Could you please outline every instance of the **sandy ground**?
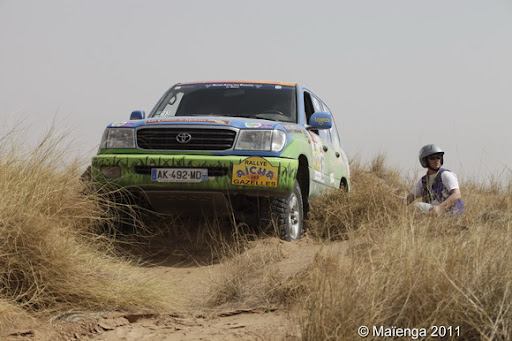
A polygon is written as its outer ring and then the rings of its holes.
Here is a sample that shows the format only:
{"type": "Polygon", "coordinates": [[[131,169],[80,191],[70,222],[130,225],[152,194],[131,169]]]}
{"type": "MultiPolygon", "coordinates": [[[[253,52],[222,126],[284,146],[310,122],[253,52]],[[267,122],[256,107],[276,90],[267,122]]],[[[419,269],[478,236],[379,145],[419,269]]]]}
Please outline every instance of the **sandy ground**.
{"type": "MultiPolygon", "coordinates": [[[[219,308],[207,308],[205,300],[212,284],[212,280],[222,268],[222,263],[209,261],[198,250],[174,249],[163,242],[152,247],[158,257],[153,258],[153,265],[144,267],[148,274],[155,274],[169,283],[169,287],[180,293],[180,300],[176,306],[176,310],[165,313],[127,314],[112,312],[89,314],[73,314],[57,316],[50,321],[32,321],[9,332],[1,339],[46,341],[53,340],[212,340],[299,340],[301,335],[297,315],[281,306],[272,307],[257,305],[237,305],[219,308]]],[[[305,238],[293,243],[283,242],[273,237],[263,241],[258,241],[258,247],[279,250],[281,256],[276,264],[281,272],[292,274],[304,269],[311,263],[320,246],[305,238]]],[[[346,245],[342,242],[332,246],[343,249],[346,245]]]]}
{"type": "Polygon", "coordinates": [[[77,321],[58,322],[46,325],[39,323],[31,327],[11,332],[6,336],[7,340],[122,340],[246,340],[300,340],[300,334],[297,326],[291,322],[287,313],[278,311],[268,312],[258,309],[225,311],[207,315],[199,315],[179,313],[161,314],[126,314],[106,313],[100,316],[90,317],[81,316],[77,321]]]}

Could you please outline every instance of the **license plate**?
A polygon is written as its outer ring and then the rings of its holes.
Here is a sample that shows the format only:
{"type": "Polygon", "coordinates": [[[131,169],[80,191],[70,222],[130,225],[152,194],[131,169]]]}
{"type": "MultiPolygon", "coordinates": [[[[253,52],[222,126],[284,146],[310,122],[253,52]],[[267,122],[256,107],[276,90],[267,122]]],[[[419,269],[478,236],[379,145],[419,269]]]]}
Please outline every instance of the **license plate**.
{"type": "Polygon", "coordinates": [[[151,171],[151,180],[158,182],[186,182],[186,183],[208,181],[208,169],[184,168],[153,168],[151,171]]]}

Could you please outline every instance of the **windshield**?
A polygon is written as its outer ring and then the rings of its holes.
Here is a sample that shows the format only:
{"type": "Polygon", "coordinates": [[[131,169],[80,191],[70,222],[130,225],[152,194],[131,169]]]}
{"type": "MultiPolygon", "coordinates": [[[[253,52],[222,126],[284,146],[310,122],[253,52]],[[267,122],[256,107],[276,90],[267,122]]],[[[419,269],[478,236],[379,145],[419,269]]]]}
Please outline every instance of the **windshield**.
{"type": "Polygon", "coordinates": [[[262,84],[254,83],[202,83],[175,86],[168,92],[150,116],[153,117],[186,116],[215,116],[244,117],[265,119],[288,122],[296,122],[296,106],[295,87],[290,85],[262,84]]]}

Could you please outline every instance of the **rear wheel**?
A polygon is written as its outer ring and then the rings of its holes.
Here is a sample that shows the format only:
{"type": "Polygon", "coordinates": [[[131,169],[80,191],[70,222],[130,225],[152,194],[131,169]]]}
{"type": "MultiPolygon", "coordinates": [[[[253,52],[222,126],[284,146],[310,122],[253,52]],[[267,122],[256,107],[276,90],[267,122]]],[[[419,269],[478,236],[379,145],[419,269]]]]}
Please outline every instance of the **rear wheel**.
{"type": "Polygon", "coordinates": [[[286,198],[275,198],[271,199],[271,212],[273,220],[277,226],[279,233],[281,239],[288,241],[298,240],[301,236],[303,231],[303,221],[304,217],[303,204],[303,200],[301,190],[299,183],[295,181],[293,192],[286,198]]]}

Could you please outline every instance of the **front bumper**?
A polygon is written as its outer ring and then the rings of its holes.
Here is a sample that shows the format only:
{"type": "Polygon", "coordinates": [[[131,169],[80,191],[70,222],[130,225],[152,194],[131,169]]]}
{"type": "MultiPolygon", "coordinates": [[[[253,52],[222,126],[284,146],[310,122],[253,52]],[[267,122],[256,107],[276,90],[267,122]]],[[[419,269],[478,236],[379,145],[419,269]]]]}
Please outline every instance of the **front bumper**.
{"type": "Polygon", "coordinates": [[[222,192],[228,194],[241,194],[259,196],[285,196],[292,192],[298,168],[298,160],[274,157],[221,156],[199,155],[170,155],[138,154],[101,154],[92,158],[92,178],[96,183],[109,185],[113,187],[147,191],[214,192],[222,192]],[[208,168],[208,177],[199,182],[159,182],[151,180],[151,171],[155,168],[163,169],[182,168],[208,168]],[[102,170],[109,167],[117,167],[117,175],[112,178],[106,178],[102,170]]]}

